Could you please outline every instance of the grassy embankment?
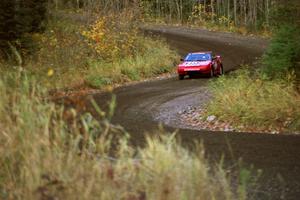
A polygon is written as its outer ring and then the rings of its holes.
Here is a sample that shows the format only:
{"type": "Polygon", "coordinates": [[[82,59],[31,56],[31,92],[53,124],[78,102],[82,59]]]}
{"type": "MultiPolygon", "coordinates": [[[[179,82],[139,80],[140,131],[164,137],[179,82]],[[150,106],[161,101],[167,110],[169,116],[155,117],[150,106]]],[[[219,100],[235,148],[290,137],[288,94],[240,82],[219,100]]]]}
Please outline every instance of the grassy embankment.
{"type": "Polygon", "coordinates": [[[148,138],[145,147],[136,149],[128,144],[128,136],[121,128],[110,125],[109,116],[99,112],[102,120],[94,120],[92,116],[87,113],[78,117],[75,110],[65,110],[61,107],[44,100],[46,90],[36,86],[36,82],[28,79],[26,75],[17,76],[6,73],[6,77],[0,79],[0,90],[1,94],[0,107],[0,194],[0,199],[54,199],[58,198],[69,199],[160,199],[164,200],[171,199],[245,199],[251,194],[248,189],[256,185],[249,185],[251,177],[248,171],[242,169],[238,178],[231,178],[219,163],[216,167],[211,167],[205,158],[202,146],[198,145],[198,150],[193,153],[185,149],[170,136],[166,136],[162,139],[156,138],[148,138]],[[233,188],[232,183],[238,184],[233,188]]]}
{"type": "MultiPolygon", "coordinates": [[[[34,50],[36,53],[31,56],[33,58],[26,57],[26,62],[24,67],[26,73],[35,77],[39,83],[51,89],[58,89],[80,87],[102,88],[107,85],[122,84],[126,82],[135,81],[156,76],[160,74],[171,72],[174,70],[174,64],[178,58],[176,53],[170,50],[167,44],[162,40],[148,38],[139,33],[138,28],[138,23],[130,12],[125,12],[118,15],[113,15],[98,17],[93,24],[88,25],[87,17],[79,17],[75,14],[70,14],[60,17],[52,17],[49,22],[46,32],[42,34],[34,34],[33,39],[37,45],[34,50]]],[[[4,73],[12,67],[2,65],[1,69],[4,73]]]]}
{"type": "Polygon", "coordinates": [[[227,122],[241,130],[263,131],[292,132],[300,132],[300,105],[299,82],[299,75],[300,39],[299,28],[288,26],[284,26],[277,32],[265,54],[259,64],[262,67],[256,70],[250,68],[239,70],[226,76],[220,78],[214,81],[210,84],[214,95],[214,99],[208,107],[208,113],[216,116],[223,121],[227,122]]]}

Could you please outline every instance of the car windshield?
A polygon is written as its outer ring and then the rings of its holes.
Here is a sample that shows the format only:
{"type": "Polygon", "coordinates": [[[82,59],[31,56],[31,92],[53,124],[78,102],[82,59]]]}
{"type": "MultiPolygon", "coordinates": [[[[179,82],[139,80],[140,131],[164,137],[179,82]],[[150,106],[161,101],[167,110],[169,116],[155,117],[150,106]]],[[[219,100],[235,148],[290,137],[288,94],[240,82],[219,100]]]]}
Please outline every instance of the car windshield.
{"type": "Polygon", "coordinates": [[[199,54],[189,54],[186,56],[185,61],[206,61],[211,60],[211,54],[207,53],[203,53],[199,54]]]}

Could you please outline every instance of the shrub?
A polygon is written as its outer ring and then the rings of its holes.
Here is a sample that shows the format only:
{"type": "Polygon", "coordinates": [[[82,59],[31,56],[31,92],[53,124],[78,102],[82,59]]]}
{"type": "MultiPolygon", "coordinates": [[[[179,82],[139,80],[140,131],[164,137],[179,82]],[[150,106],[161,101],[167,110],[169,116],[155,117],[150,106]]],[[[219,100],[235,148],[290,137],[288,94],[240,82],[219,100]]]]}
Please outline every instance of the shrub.
{"type": "Polygon", "coordinates": [[[130,56],[134,56],[136,53],[136,49],[140,48],[139,47],[138,38],[138,27],[135,21],[133,12],[127,12],[123,11],[120,15],[109,15],[99,18],[91,27],[90,31],[83,31],[83,35],[87,38],[89,43],[95,50],[102,59],[108,61],[115,61],[115,60],[130,56]]]}
{"type": "Polygon", "coordinates": [[[273,78],[283,77],[286,73],[296,69],[297,64],[300,60],[300,29],[292,25],[284,25],[279,29],[272,40],[270,45],[263,57],[263,67],[262,71],[269,77],[273,78]]]}
{"type": "Polygon", "coordinates": [[[89,47],[80,33],[80,32],[87,27],[74,19],[68,17],[64,18],[62,17],[58,20],[53,17],[49,19],[49,21],[46,32],[42,34],[34,34],[32,38],[39,43],[39,51],[27,61],[25,68],[30,72],[35,75],[40,83],[50,88],[73,87],[83,83],[83,76],[85,75],[87,68],[88,60],[95,59],[96,55],[93,49],[89,47]],[[48,70],[53,70],[53,74],[50,78],[47,74],[48,70]]]}

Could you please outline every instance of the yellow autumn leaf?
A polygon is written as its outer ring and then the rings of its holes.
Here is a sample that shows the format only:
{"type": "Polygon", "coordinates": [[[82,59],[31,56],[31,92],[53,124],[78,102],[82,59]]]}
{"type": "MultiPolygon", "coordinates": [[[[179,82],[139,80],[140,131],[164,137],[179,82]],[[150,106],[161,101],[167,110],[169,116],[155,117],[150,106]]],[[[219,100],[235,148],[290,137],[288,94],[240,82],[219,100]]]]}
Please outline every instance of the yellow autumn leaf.
{"type": "Polygon", "coordinates": [[[49,69],[47,73],[47,76],[50,77],[54,75],[54,70],[53,69],[49,69]]]}

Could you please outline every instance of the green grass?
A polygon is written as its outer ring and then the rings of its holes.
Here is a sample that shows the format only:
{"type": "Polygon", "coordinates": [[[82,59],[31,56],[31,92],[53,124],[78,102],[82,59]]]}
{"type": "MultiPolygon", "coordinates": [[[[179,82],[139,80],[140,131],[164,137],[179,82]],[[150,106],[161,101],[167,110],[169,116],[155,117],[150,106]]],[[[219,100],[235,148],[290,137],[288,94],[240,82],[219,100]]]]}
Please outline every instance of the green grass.
{"type": "Polygon", "coordinates": [[[155,41],[151,39],[147,38],[140,38],[145,46],[146,51],[142,53],[138,53],[135,57],[131,57],[117,61],[112,62],[108,62],[95,60],[89,63],[89,69],[85,78],[87,84],[93,87],[97,87],[98,88],[104,85],[107,85],[139,80],[156,76],[165,73],[174,71],[174,64],[178,57],[176,53],[170,50],[166,44],[161,41],[155,41]]]}
{"type": "Polygon", "coordinates": [[[230,177],[220,164],[216,167],[210,166],[204,156],[203,146],[198,145],[198,150],[193,153],[184,148],[171,136],[148,138],[144,148],[135,148],[128,144],[128,136],[123,130],[112,125],[100,111],[101,119],[96,121],[89,113],[78,116],[74,110],[67,110],[44,100],[44,89],[36,86],[36,82],[31,80],[24,74],[16,76],[6,74],[5,78],[1,77],[0,84],[1,97],[0,102],[0,199],[104,199],[151,199],[155,200],[160,199],[164,200],[187,199],[245,199],[249,193],[245,178],[247,174],[243,171],[240,182],[240,186],[236,190],[231,185],[230,177]]]}
{"type": "Polygon", "coordinates": [[[210,83],[210,87],[212,90],[214,97],[213,101],[208,106],[208,112],[217,116],[222,120],[226,122],[229,122],[238,127],[238,126],[251,127],[257,130],[270,130],[274,129],[284,131],[300,131],[300,95],[296,90],[294,85],[283,79],[275,80],[263,80],[258,74],[252,73],[246,69],[236,71],[232,74],[220,78],[210,83]]]}

